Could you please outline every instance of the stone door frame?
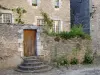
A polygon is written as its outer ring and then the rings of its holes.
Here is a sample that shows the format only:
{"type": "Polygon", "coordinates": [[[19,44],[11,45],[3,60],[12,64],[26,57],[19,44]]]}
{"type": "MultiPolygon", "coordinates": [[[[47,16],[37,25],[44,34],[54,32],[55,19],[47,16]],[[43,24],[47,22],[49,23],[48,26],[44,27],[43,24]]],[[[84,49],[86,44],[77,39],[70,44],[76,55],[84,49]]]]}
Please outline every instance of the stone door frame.
{"type": "Polygon", "coordinates": [[[41,51],[40,47],[41,49],[40,45],[41,47],[40,36],[40,27],[35,25],[24,25],[26,26],[22,26],[18,32],[18,41],[19,47],[18,45],[18,50],[20,53],[21,57],[24,57],[24,48],[23,44],[24,38],[24,30],[26,29],[37,30],[36,37],[36,53],[37,57],[39,55],[41,55],[41,51]]]}

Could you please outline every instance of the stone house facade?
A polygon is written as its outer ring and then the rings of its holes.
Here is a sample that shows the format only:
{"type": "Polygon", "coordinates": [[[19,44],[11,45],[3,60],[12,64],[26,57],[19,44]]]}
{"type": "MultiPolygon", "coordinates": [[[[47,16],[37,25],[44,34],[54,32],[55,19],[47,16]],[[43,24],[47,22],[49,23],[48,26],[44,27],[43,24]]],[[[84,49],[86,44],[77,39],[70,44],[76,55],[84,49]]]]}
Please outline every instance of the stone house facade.
{"type": "MultiPolygon", "coordinates": [[[[79,40],[75,39],[74,41],[69,40],[67,41],[61,40],[60,42],[56,42],[54,41],[54,37],[49,37],[45,35],[41,35],[41,26],[43,23],[43,18],[40,13],[41,13],[41,9],[42,10],[48,14],[49,14],[49,17],[55,21],[54,24],[55,32],[58,25],[59,32],[60,31],[70,31],[70,0],[57,0],[58,2],[55,0],[0,0],[0,6],[4,6],[3,7],[12,9],[15,8],[20,7],[24,8],[27,12],[28,13],[23,14],[22,19],[25,23],[25,25],[21,25],[17,24],[15,20],[17,16],[18,15],[14,12],[10,10],[5,10],[0,8],[0,46],[0,59],[3,59],[3,57],[8,58],[6,57],[10,57],[10,58],[9,62],[8,59],[2,66],[2,61],[0,61],[1,66],[6,67],[5,63],[8,61],[8,66],[13,65],[9,63],[11,63],[13,55],[15,56],[13,63],[17,64],[20,63],[21,60],[19,60],[20,58],[28,55],[24,53],[26,43],[24,43],[25,38],[29,45],[31,43],[32,45],[32,42],[28,42],[30,41],[26,38],[29,38],[34,42],[35,52],[33,52],[34,54],[42,57],[46,59],[44,60],[50,60],[51,58],[50,59],[51,54],[53,54],[55,50],[55,46],[57,46],[58,53],[61,54],[67,53],[76,48],[77,43],[80,43],[83,51],[87,49],[86,48],[87,46],[91,47],[91,41],[87,42],[87,40],[84,40],[80,42],[80,38],[79,40]],[[34,38],[35,40],[35,41],[31,39],[32,38],[34,38]],[[31,34],[31,33],[33,34],[34,32],[34,36],[32,35],[31,34]],[[30,34],[26,34],[29,32],[30,32],[30,34]],[[17,55],[18,57],[17,59],[16,57],[17,55]],[[26,36],[30,36],[31,37],[29,37],[26,36]],[[4,24],[7,23],[9,24],[4,24]],[[52,50],[52,53],[51,52],[52,50]],[[35,38],[34,37],[35,36],[35,38]]],[[[93,0],[94,6],[97,7],[97,8],[94,14],[93,14],[91,18],[90,16],[89,2],[85,2],[88,1],[89,0],[80,0],[77,2],[83,6],[82,9],[80,8],[82,10],[84,8],[84,4],[86,3],[88,6],[89,7],[83,10],[85,10],[84,13],[81,11],[79,17],[78,18],[77,15],[76,13],[76,20],[79,22],[80,22],[81,19],[85,19],[86,20],[82,23],[86,23],[86,27],[84,28],[88,27],[86,33],[90,32],[91,36],[92,36],[94,49],[95,50],[99,50],[100,46],[99,48],[100,42],[99,43],[100,37],[98,32],[100,31],[99,20],[99,10],[100,6],[99,1],[97,1],[93,0]],[[83,4],[79,2],[82,1],[83,1],[83,4]],[[84,17],[81,17],[82,15],[83,14],[84,17]],[[78,21],[77,18],[79,19],[78,21]],[[79,18],[80,16],[80,20],[79,18]]],[[[32,55],[31,54],[31,52],[27,54],[32,55]]],[[[98,52],[98,54],[100,54],[99,51],[98,52]]],[[[31,47],[32,49],[34,48],[32,47],[31,47]]],[[[25,52],[27,53],[27,51],[25,52]]],[[[13,66],[15,66],[14,64],[13,66]]]]}
{"type": "Polygon", "coordinates": [[[54,28],[55,32],[58,31],[69,31],[70,29],[70,1],[68,0],[34,0],[0,0],[0,39],[1,37],[0,44],[0,68],[15,66],[21,63],[21,57],[28,56],[39,56],[46,59],[46,60],[50,61],[50,53],[51,47],[48,51],[47,48],[47,44],[44,44],[43,46],[43,40],[41,39],[46,37],[42,36],[41,35],[41,31],[42,33],[41,26],[42,24],[43,26],[43,18],[41,14],[41,9],[44,13],[45,11],[53,21],[54,19],[54,28]],[[22,25],[20,24],[16,24],[18,23],[14,20],[19,16],[16,13],[11,10],[7,10],[9,9],[13,9],[20,7],[26,10],[27,11],[24,15],[23,13],[22,20],[26,23],[22,25]],[[8,9],[2,9],[2,7],[6,8],[8,9]],[[10,62],[12,61],[13,63],[10,62]],[[5,64],[6,62],[6,66],[5,64]]]}
{"type": "MultiPolygon", "coordinates": [[[[13,0],[0,0],[0,5],[6,8],[14,9],[15,8],[20,7],[26,10],[28,12],[24,14],[23,15],[22,19],[25,23],[26,24],[41,25],[43,25],[43,18],[41,14],[41,10],[46,13],[50,15],[49,16],[53,21],[54,19],[54,28],[55,32],[58,31],[69,31],[70,29],[70,1],[68,0],[15,0],[17,1],[13,0]]],[[[8,10],[4,10],[0,9],[0,13],[3,14],[4,14],[3,16],[1,14],[0,18],[1,16],[1,19],[3,19],[3,17],[4,16],[7,18],[7,16],[5,14],[7,14],[8,12],[8,23],[16,23],[15,19],[16,19],[18,15],[14,12],[8,10]],[[9,18],[10,18],[11,18],[10,21],[9,18]]],[[[6,23],[7,21],[4,20],[1,20],[0,23],[6,23]]]]}

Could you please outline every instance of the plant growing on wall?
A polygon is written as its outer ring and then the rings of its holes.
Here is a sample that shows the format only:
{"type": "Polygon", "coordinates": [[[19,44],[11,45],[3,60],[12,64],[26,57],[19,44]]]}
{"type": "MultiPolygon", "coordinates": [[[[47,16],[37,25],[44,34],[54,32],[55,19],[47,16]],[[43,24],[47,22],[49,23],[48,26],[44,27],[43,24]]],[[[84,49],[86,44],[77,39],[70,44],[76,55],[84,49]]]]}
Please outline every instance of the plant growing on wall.
{"type": "Polygon", "coordinates": [[[52,32],[53,22],[52,18],[51,20],[48,14],[42,11],[41,13],[44,19],[44,30],[48,33],[52,32]]]}
{"type": "Polygon", "coordinates": [[[24,24],[24,22],[22,20],[22,15],[27,12],[25,9],[19,7],[15,9],[12,9],[12,11],[16,12],[18,16],[16,19],[15,19],[18,24],[24,24]]]}
{"type": "Polygon", "coordinates": [[[93,56],[92,51],[87,47],[84,57],[83,64],[92,64],[94,59],[93,56]]]}
{"type": "Polygon", "coordinates": [[[79,60],[77,58],[79,50],[79,49],[76,48],[72,50],[72,55],[75,56],[71,59],[70,64],[74,65],[79,63],[79,60]]]}
{"type": "Polygon", "coordinates": [[[57,57],[53,62],[55,62],[54,66],[55,66],[59,68],[61,66],[66,66],[66,67],[70,64],[66,56],[67,55],[61,55],[57,57]]]}
{"type": "Polygon", "coordinates": [[[78,38],[86,39],[91,40],[91,36],[90,36],[87,34],[83,32],[83,29],[81,25],[75,25],[71,28],[70,32],[65,32],[65,31],[58,33],[53,32],[47,35],[51,36],[55,36],[57,37],[53,40],[57,41],[58,40],[59,41],[61,39],[65,39],[65,40],[77,37],[78,38]]]}

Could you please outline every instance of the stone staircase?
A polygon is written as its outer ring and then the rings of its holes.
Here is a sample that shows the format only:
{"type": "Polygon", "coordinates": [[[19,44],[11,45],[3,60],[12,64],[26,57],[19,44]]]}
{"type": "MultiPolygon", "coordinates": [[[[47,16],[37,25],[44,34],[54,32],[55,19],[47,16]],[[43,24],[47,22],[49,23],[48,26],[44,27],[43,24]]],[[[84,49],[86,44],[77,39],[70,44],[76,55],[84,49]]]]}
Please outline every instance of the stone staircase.
{"type": "Polygon", "coordinates": [[[17,67],[16,71],[21,72],[23,72],[30,73],[28,72],[39,73],[48,71],[52,69],[52,67],[48,65],[48,64],[43,62],[40,58],[35,56],[30,56],[32,57],[25,57],[23,58],[23,62],[17,67]]]}

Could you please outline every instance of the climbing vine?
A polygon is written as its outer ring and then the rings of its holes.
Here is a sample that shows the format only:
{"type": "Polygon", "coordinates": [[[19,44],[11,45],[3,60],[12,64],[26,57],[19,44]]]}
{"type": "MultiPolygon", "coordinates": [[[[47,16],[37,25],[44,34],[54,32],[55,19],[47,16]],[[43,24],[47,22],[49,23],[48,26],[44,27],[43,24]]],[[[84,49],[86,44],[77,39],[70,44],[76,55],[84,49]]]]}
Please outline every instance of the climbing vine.
{"type": "Polygon", "coordinates": [[[15,9],[12,9],[12,11],[16,12],[18,16],[15,20],[18,24],[24,24],[24,21],[23,23],[22,18],[23,14],[27,12],[25,9],[19,7],[15,9]]]}
{"type": "Polygon", "coordinates": [[[23,23],[22,18],[23,14],[27,12],[26,10],[20,7],[12,9],[5,7],[1,5],[0,4],[0,8],[4,10],[12,10],[12,11],[17,13],[18,17],[14,20],[19,24],[24,24],[24,21],[23,23]]]}
{"type": "Polygon", "coordinates": [[[44,30],[49,33],[50,32],[52,32],[53,22],[52,18],[51,20],[48,14],[42,11],[41,13],[44,19],[44,30]]]}

